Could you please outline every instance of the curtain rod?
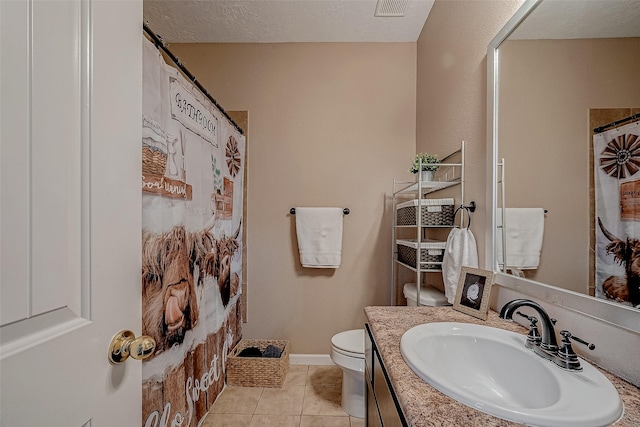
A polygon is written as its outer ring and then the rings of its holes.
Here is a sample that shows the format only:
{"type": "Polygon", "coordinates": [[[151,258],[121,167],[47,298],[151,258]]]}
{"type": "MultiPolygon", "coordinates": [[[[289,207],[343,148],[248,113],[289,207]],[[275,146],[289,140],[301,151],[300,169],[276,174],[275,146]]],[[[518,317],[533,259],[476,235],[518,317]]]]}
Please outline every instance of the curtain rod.
{"type": "Polygon", "coordinates": [[[594,133],[600,133],[605,131],[612,127],[614,127],[627,122],[633,121],[637,119],[640,119],[640,113],[638,113],[633,115],[613,122],[606,125],[601,126],[593,130],[594,133]]]}
{"type": "Polygon", "coordinates": [[[144,32],[151,38],[157,48],[162,50],[185,75],[223,114],[241,134],[245,134],[243,130],[229,115],[210,94],[208,91],[182,63],[179,58],[174,55],[168,48],[160,36],[156,35],[149,27],[147,23],[143,23],[144,32]]]}

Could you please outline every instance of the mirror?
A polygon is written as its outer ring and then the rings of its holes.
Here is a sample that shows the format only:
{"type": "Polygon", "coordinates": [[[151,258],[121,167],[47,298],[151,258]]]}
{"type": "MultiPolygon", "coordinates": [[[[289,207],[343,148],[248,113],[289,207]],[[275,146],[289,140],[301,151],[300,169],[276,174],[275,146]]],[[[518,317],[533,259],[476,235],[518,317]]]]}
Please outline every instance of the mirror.
{"type": "Polygon", "coordinates": [[[632,308],[589,296],[592,272],[590,262],[591,236],[594,232],[590,196],[592,177],[589,154],[591,143],[589,109],[640,106],[639,64],[637,52],[640,48],[640,1],[582,1],[530,0],[525,2],[488,47],[488,162],[487,203],[494,209],[487,232],[487,267],[497,272],[499,261],[496,255],[497,207],[502,205],[502,183],[506,207],[541,207],[546,209],[544,239],[539,268],[526,272],[527,280],[500,273],[498,283],[504,286],[526,289],[532,296],[607,320],[635,331],[640,331],[639,313],[632,308]],[[504,157],[504,167],[497,166],[504,157]],[[622,49],[632,53],[624,55],[622,49]]]}

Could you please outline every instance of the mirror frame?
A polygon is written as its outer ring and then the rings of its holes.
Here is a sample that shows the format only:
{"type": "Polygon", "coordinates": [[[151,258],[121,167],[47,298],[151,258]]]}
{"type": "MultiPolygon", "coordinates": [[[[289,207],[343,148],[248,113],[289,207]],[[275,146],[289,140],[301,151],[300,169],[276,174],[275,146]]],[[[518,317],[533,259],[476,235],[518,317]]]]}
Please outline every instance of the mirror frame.
{"type": "Polygon", "coordinates": [[[613,302],[527,279],[523,279],[499,271],[496,253],[498,190],[499,165],[498,148],[498,117],[499,47],[517,27],[543,0],[526,0],[489,44],[487,54],[487,127],[486,204],[490,211],[485,232],[485,269],[495,272],[494,279],[496,284],[528,295],[539,300],[562,307],[575,312],[640,334],[640,311],[630,307],[617,304],[613,302]]]}

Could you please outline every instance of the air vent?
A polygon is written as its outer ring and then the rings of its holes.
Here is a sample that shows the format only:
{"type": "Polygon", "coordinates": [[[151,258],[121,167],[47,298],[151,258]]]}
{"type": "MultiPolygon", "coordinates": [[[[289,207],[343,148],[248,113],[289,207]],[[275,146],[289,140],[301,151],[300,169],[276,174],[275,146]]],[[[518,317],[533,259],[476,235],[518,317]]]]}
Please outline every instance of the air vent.
{"type": "Polygon", "coordinates": [[[403,17],[407,6],[408,0],[377,0],[376,10],[374,16],[379,17],[403,17]]]}

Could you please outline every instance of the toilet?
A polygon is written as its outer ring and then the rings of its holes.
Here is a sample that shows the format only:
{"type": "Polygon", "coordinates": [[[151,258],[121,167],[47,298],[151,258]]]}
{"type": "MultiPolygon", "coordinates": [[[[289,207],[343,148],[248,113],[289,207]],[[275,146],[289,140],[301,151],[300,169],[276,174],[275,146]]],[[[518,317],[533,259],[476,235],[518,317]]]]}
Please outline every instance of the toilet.
{"type": "MultiPolygon", "coordinates": [[[[440,291],[427,285],[423,285],[420,290],[420,302],[422,306],[446,306],[451,305],[444,294],[440,291]]],[[[403,293],[407,301],[407,306],[417,306],[417,291],[415,283],[406,283],[403,288],[403,293]]]]}
{"type": "MultiPolygon", "coordinates": [[[[331,360],[342,369],[343,373],[341,406],[345,412],[354,417],[365,418],[365,388],[364,329],[357,329],[339,333],[333,336],[331,340],[332,347],[331,352],[331,360]]],[[[445,295],[436,289],[425,285],[420,291],[420,297],[421,305],[430,306],[439,306],[450,305],[445,295]]],[[[417,291],[415,283],[406,283],[403,290],[408,306],[417,306],[417,291]]]]}
{"type": "Polygon", "coordinates": [[[365,380],[364,373],[365,369],[364,348],[364,329],[357,329],[339,333],[333,336],[331,340],[332,345],[331,354],[332,361],[341,368],[343,372],[341,405],[344,411],[353,417],[364,418],[365,414],[365,380]]]}

